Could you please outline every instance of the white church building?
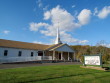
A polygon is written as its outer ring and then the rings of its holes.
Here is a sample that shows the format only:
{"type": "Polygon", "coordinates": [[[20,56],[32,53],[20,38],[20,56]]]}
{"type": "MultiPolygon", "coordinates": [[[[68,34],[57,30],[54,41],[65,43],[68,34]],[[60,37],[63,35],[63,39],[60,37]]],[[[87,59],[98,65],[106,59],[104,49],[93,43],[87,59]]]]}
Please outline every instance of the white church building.
{"type": "Polygon", "coordinates": [[[37,61],[57,61],[55,62],[60,61],[74,61],[75,59],[75,52],[69,45],[65,44],[63,44],[60,40],[59,30],[57,28],[57,35],[55,43],[56,44],[50,45],[39,44],[31,43],[16,41],[8,40],[0,39],[0,63],[6,63],[21,62],[37,61]]]}

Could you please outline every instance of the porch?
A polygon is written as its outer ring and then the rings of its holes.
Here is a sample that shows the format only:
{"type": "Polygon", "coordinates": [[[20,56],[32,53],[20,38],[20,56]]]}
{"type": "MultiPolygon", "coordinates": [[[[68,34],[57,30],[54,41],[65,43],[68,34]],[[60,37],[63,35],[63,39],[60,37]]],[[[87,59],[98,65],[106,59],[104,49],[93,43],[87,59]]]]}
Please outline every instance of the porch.
{"type": "Polygon", "coordinates": [[[43,56],[42,60],[52,60],[54,62],[71,62],[75,61],[75,53],[74,52],[70,52],[56,51],[46,51],[45,54],[45,56],[43,56]]]}

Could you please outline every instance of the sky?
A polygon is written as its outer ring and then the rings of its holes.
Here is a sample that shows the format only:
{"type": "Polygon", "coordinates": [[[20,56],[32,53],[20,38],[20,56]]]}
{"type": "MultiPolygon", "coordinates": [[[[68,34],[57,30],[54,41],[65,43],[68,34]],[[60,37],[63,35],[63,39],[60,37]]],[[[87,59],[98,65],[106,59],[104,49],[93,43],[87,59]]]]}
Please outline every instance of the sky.
{"type": "Polygon", "coordinates": [[[107,46],[110,46],[110,0],[0,0],[0,39],[4,39],[11,40],[26,42],[36,43],[45,44],[54,44],[58,27],[59,27],[61,40],[64,43],[66,43],[70,45],[95,45],[100,41],[106,41],[107,46]]]}

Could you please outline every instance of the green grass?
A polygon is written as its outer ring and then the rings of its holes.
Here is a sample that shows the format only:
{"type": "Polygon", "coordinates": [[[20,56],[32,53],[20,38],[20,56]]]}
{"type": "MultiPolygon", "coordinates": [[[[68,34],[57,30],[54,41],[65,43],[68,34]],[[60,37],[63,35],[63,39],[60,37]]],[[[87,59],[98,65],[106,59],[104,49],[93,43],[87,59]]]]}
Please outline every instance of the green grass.
{"type": "Polygon", "coordinates": [[[101,70],[88,69],[80,68],[80,65],[59,65],[55,66],[55,65],[53,66],[44,66],[32,67],[18,68],[12,69],[8,69],[0,70],[0,83],[110,83],[110,72],[100,71],[101,70]]]}

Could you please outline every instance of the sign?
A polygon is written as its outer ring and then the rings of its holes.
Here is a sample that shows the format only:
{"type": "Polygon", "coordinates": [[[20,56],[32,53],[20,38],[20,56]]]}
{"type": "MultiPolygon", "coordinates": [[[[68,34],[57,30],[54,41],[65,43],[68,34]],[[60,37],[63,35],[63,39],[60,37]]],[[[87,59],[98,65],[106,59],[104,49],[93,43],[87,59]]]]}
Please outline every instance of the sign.
{"type": "Polygon", "coordinates": [[[83,55],[84,57],[84,65],[102,65],[102,55],[83,55]]]}
{"type": "Polygon", "coordinates": [[[100,65],[100,56],[85,56],[85,64],[92,65],[100,65]]]}

